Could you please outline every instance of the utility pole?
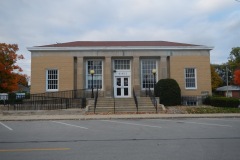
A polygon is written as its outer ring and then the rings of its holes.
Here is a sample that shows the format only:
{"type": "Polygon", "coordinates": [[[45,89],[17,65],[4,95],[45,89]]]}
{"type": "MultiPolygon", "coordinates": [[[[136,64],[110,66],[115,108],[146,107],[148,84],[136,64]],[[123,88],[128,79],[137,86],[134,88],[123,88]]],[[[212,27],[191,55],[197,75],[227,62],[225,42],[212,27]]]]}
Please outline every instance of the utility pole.
{"type": "Polygon", "coordinates": [[[228,97],[228,69],[226,65],[226,75],[227,87],[226,97],[228,97]]]}

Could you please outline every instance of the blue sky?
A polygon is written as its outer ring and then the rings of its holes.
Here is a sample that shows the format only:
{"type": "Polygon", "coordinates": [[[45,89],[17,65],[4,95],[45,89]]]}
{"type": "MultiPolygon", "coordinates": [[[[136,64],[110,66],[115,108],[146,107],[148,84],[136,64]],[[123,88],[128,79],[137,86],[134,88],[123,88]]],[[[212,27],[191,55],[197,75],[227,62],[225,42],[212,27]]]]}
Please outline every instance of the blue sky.
{"type": "Polygon", "coordinates": [[[146,0],[0,0],[0,43],[15,43],[19,45],[19,49],[18,54],[23,54],[25,59],[18,62],[26,74],[30,75],[31,67],[31,57],[30,52],[25,48],[29,47],[64,42],[87,40],[89,41],[114,40],[137,40],[141,41],[148,40],[159,40],[213,46],[214,48],[211,52],[211,63],[219,64],[227,62],[228,57],[232,47],[240,46],[240,3],[235,0],[146,0]]]}

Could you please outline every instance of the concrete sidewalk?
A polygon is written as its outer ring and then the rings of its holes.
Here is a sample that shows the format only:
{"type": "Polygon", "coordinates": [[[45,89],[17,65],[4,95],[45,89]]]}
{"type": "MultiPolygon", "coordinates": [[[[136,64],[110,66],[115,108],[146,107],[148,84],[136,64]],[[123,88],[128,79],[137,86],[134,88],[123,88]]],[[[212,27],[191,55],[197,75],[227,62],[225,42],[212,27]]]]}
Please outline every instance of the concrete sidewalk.
{"type": "Polygon", "coordinates": [[[47,120],[88,120],[107,119],[152,119],[171,118],[224,118],[240,118],[240,114],[116,114],[98,115],[100,114],[92,115],[77,115],[65,114],[63,115],[0,115],[0,121],[28,121],[47,120]]]}

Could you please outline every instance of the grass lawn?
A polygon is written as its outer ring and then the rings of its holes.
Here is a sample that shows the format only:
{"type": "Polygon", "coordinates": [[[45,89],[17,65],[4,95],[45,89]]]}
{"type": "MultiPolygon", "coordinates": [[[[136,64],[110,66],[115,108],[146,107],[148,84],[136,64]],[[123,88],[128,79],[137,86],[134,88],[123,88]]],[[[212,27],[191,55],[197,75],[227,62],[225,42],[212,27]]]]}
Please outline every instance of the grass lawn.
{"type": "Polygon", "coordinates": [[[230,108],[214,107],[187,107],[186,110],[187,113],[192,114],[200,114],[215,113],[240,113],[240,108],[230,108]]]}

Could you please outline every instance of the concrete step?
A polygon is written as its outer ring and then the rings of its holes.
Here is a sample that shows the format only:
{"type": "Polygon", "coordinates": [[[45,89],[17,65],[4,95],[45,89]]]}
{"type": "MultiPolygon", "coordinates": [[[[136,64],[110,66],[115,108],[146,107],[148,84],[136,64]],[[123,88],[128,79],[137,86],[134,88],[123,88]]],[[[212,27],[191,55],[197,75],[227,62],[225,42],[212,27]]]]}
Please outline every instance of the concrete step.
{"type": "MultiPolygon", "coordinates": [[[[124,107],[126,108],[115,108],[115,113],[125,113],[123,112],[132,113],[136,113],[137,111],[137,109],[135,108],[128,108],[124,107]]],[[[114,108],[104,107],[100,107],[102,108],[96,108],[96,112],[95,110],[96,113],[100,113],[109,112],[114,113],[114,108]]],[[[139,107],[138,112],[155,113],[156,112],[155,108],[146,107],[144,108],[140,108],[139,107]]],[[[94,108],[95,107],[90,106],[92,107],[89,107],[89,111],[87,112],[94,112],[94,108]]]]}
{"type": "MultiPolygon", "coordinates": [[[[126,113],[127,112],[132,113],[136,113],[137,111],[137,110],[134,99],[132,98],[115,98],[115,113],[120,112],[126,113]]],[[[95,113],[109,112],[113,113],[114,111],[114,99],[112,98],[102,98],[102,97],[98,99],[96,110],[95,113]]],[[[138,112],[155,113],[156,111],[156,110],[152,103],[150,98],[148,97],[138,97],[138,112]]],[[[91,105],[88,110],[88,112],[94,112],[94,105],[91,105]]]]}

